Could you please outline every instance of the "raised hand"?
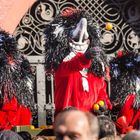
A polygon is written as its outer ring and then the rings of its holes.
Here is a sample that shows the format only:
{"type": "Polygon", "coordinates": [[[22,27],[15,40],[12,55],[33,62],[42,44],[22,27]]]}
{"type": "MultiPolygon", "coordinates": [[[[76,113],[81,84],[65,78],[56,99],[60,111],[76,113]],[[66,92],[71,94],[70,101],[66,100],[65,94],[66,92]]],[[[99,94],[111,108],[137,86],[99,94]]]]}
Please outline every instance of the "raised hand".
{"type": "Polygon", "coordinates": [[[85,57],[88,59],[93,59],[91,58],[99,57],[101,52],[102,51],[100,47],[95,47],[88,49],[85,53],[85,57]]]}

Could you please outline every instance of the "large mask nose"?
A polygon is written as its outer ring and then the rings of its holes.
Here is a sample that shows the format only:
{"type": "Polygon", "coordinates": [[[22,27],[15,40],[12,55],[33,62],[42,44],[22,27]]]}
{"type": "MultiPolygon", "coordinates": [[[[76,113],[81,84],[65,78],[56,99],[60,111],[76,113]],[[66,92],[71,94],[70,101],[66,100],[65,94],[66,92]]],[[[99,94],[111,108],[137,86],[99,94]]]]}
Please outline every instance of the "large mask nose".
{"type": "Polygon", "coordinates": [[[86,18],[82,18],[79,22],[76,27],[72,32],[72,39],[76,41],[77,42],[82,43],[83,42],[87,39],[88,39],[89,36],[87,30],[87,19],[86,18]]]}

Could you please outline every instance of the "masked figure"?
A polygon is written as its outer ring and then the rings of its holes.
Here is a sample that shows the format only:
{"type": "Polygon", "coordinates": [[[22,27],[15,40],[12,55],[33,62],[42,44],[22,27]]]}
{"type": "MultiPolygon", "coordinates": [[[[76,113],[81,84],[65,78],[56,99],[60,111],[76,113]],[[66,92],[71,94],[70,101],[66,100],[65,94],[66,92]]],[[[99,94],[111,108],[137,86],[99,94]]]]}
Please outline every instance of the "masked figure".
{"type": "Polygon", "coordinates": [[[134,129],[139,129],[140,125],[140,68],[140,57],[138,53],[133,53],[135,52],[130,53],[122,52],[122,55],[120,55],[116,58],[115,58],[110,61],[111,73],[111,100],[113,107],[112,113],[112,117],[116,123],[117,128],[120,133],[126,133],[131,130],[134,129]]]}
{"type": "Polygon", "coordinates": [[[13,37],[7,33],[1,30],[0,33],[0,129],[11,129],[12,126],[23,125],[29,125],[31,122],[31,109],[32,111],[34,105],[33,92],[33,83],[34,79],[31,70],[28,60],[23,57],[17,50],[17,46],[15,41],[13,37]]]}
{"type": "MultiPolygon", "coordinates": [[[[46,65],[46,72],[53,72],[55,79],[55,93],[54,97],[55,101],[56,113],[59,112],[65,108],[71,106],[75,107],[81,110],[88,111],[93,111],[94,105],[96,102],[98,106],[98,101],[103,101],[104,106],[106,106],[106,109],[110,109],[112,107],[107,95],[105,78],[107,74],[107,67],[108,69],[106,58],[102,50],[102,47],[99,40],[99,33],[97,27],[92,22],[92,18],[83,11],[80,11],[69,8],[59,15],[48,25],[47,24],[45,32],[46,38],[46,59],[45,57],[46,65]]],[[[100,111],[100,105],[99,108],[97,107],[100,111]]]]}

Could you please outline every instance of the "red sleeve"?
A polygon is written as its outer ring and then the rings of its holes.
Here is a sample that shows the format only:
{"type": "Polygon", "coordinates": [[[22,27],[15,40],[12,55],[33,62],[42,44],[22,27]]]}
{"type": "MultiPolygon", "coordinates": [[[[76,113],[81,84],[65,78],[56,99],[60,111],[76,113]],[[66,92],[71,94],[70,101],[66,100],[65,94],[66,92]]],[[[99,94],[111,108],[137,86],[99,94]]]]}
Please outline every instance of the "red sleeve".
{"type": "Polygon", "coordinates": [[[78,53],[77,55],[70,60],[65,62],[62,62],[58,67],[57,72],[60,71],[62,72],[60,73],[67,74],[68,74],[82,70],[84,68],[89,68],[91,63],[91,60],[86,58],[84,55],[85,54],[78,53]]]}
{"type": "Polygon", "coordinates": [[[101,84],[102,84],[101,88],[99,92],[98,98],[98,102],[100,100],[106,101],[105,102],[107,106],[107,108],[111,110],[112,109],[112,105],[109,99],[107,92],[107,87],[106,83],[102,77],[101,79],[101,84]]]}

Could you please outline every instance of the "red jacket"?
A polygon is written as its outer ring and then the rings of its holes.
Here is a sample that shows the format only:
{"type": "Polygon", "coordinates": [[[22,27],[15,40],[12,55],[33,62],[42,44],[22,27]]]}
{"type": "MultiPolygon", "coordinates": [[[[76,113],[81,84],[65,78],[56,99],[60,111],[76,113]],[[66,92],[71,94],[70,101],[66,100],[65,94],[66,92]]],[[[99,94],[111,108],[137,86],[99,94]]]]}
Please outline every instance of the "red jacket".
{"type": "Polygon", "coordinates": [[[14,97],[13,96],[12,100],[4,104],[2,108],[0,110],[0,129],[10,129],[14,126],[23,125],[30,125],[31,121],[32,114],[31,113],[30,109],[22,105],[19,105],[16,98],[14,97]]]}
{"type": "Polygon", "coordinates": [[[106,90],[106,83],[103,78],[96,77],[94,74],[88,73],[86,74],[86,78],[88,82],[89,91],[88,92],[83,90],[82,80],[82,76],[80,72],[83,68],[89,68],[91,63],[91,60],[85,58],[84,54],[78,53],[77,55],[70,60],[61,63],[55,73],[55,102],[56,112],[58,112],[68,106],[72,106],[82,110],[89,111],[93,110],[93,104],[100,100],[104,100],[109,108],[111,109],[112,106],[108,98],[108,96],[106,90]]]}

